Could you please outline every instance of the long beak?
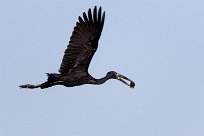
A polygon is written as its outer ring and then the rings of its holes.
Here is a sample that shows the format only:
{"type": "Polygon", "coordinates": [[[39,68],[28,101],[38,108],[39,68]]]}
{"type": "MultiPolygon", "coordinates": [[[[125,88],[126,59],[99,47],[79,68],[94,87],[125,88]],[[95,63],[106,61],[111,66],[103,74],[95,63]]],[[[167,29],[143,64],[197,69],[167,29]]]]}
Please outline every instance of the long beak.
{"type": "Polygon", "coordinates": [[[132,80],[128,79],[128,78],[118,73],[116,74],[118,80],[119,80],[125,84],[131,87],[130,88],[134,88],[135,84],[132,80]],[[129,84],[127,82],[130,82],[129,84]],[[126,81],[128,81],[126,82],[126,81]]]}

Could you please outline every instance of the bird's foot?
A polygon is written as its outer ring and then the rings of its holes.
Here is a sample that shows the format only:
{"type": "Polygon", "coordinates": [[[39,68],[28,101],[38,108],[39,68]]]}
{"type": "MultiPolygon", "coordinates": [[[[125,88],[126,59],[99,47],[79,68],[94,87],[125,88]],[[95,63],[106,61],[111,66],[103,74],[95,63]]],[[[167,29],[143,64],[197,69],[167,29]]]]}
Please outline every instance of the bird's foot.
{"type": "Polygon", "coordinates": [[[22,88],[25,88],[32,89],[40,87],[40,85],[36,85],[26,84],[25,85],[21,85],[18,87],[22,88]]]}

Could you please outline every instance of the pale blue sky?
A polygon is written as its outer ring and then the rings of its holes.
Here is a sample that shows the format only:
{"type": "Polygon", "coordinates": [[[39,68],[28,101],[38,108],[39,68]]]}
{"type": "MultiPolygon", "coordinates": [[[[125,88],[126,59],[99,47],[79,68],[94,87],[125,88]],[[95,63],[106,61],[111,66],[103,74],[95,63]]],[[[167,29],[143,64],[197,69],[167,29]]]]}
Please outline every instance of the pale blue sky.
{"type": "Polygon", "coordinates": [[[25,0],[7,0],[0,2],[0,61],[1,65],[0,72],[0,135],[3,136],[194,136],[204,136],[204,130],[204,17],[204,0],[127,0],[123,1],[115,0],[104,0],[100,2],[88,0],[35,0],[31,1],[25,0]],[[122,83],[115,80],[111,80],[100,86],[86,85],[72,88],[68,88],[61,86],[57,86],[44,90],[39,89],[33,90],[18,89],[18,85],[26,83],[40,83],[46,80],[45,72],[57,72],[59,68],[63,54],[79,15],[96,5],[102,6],[106,13],[106,18],[104,27],[100,41],[98,50],[93,59],[89,71],[94,77],[99,78],[103,76],[110,70],[114,70],[125,75],[136,82],[136,88],[132,90],[122,83]]]}

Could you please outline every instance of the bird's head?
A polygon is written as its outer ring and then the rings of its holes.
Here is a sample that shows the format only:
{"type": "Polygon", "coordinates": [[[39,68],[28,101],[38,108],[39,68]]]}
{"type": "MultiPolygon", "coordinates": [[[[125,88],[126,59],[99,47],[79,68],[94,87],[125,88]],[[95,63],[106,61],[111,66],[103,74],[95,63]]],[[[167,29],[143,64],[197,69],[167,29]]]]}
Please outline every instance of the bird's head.
{"type": "Polygon", "coordinates": [[[135,84],[134,82],[123,75],[118,73],[114,71],[111,71],[107,73],[107,77],[115,79],[117,79],[127,85],[131,87],[129,88],[134,88],[135,84]]]}

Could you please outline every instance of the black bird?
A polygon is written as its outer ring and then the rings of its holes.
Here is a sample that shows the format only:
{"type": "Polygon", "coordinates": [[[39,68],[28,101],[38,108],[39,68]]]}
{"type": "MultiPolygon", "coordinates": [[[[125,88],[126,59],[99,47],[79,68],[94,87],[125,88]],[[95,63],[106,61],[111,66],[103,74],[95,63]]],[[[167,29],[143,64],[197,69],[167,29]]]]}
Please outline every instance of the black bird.
{"type": "Polygon", "coordinates": [[[91,76],[88,72],[88,68],[90,64],[92,58],[98,47],[98,42],[103,28],[105,17],[105,10],[102,14],[102,11],[101,6],[98,11],[96,5],[93,10],[93,13],[90,8],[87,15],[84,11],[83,15],[83,19],[79,15],[79,21],[77,22],[73,32],[66,50],[65,50],[61,65],[59,70],[59,74],[55,73],[46,73],[48,77],[47,81],[41,84],[34,85],[28,84],[18,86],[21,88],[29,88],[31,89],[36,88],[40,88],[42,89],[50,87],[56,85],[63,85],[67,87],[80,86],[78,85],[89,84],[102,84],[108,80],[111,79],[117,79],[122,82],[131,87],[132,88],[134,88],[135,84],[133,81],[122,75],[114,71],[112,71],[108,72],[106,76],[100,79],[96,79],[91,76]],[[126,82],[128,81],[129,83],[126,82]]]}

